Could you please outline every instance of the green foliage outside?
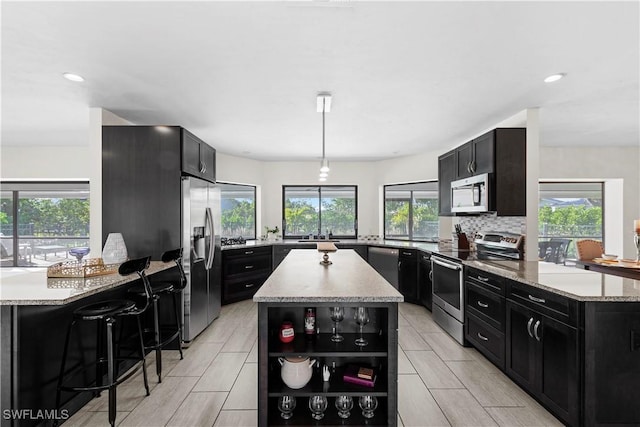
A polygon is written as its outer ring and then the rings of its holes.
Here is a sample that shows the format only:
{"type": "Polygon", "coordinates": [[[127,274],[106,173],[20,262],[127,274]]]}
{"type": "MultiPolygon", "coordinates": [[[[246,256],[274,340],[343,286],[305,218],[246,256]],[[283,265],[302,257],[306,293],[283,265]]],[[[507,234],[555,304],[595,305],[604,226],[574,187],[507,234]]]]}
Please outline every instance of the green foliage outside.
{"type": "Polygon", "coordinates": [[[315,208],[309,200],[305,199],[285,199],[285,210],[286,232],[288,236],[304,236],[310,234],[317,234],[320,227],[321,234],[329,230],[335,235],[355,235],[355,217],[356,213],[355,204],[355,199],[351,198],[323,198],[321,203],[322,209],[322,224],[319,226],[319,215],[315,208]]]}
{"type": "Polygon", "coordinates": [[[37,237],[66,236],[89,236],[89,199],[83,199],[28,198],[30,199],[20,199],[18,208],[19,230],[19,235],[31,235],[37,237]]]}
{"type": "Polygon", "coordinates": [[[233,237],[242,236],[245,238],[255,238],[255,200],[231,199],[224,199],[224,207],[222,211],[221,218],[223,230],[222,235],[226,237],[233,237]]]}
{"type": "Polygon", "coordinates": [[[539,236],[580,237],[602,237],[602,208],[598,206],[589,207],[585,206],[570,206],[552,209],[552,207],[546,206],[539,208],[539,236]]]}
{"type": "Polygon", "coordinates": [[[430,198],[428,199],[413,199],[413,229],[411,235],[409,232],[409,217],[410,205],[409,200],[387,200],[385,203],[385,227],[386,235],[392,237],[421,238],[434,237],[438,237],[438,200],[430,198]]]}

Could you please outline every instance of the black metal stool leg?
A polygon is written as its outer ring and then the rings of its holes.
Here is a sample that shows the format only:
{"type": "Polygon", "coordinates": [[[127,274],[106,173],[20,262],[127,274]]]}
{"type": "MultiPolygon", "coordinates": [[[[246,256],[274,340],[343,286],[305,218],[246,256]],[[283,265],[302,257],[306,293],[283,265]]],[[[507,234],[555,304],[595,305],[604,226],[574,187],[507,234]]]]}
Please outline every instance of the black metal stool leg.
{"type": "MultiPolygon", "coordinates": [[[[96,360],[97,362],[95,367],[96,373],[96,386],[103,386],[104,369],[103,371],[103,363],[99,362],[106,360],[104,351],[105,329],[103,324],[104,320],[101,319],[96,322],[97,331],[96,332],[97,339],[96,340],[96,360]]],[[[94,397],[100,396],[102,392],[98,391],[94,391],[94,397]]]]}
{"type": "Polygon", "coordinates": [[[147,374],[146,363],[144,343],[142,328],[139,314],[136,317],[139,337],[140,341],[140,348],[142,360],[142,365],[144,384],[147,396],[150,396],[147,374]]]}
{"type": "Polygon", "coordinates": [[[174,309],[176,324],[177,329],[178,327],[178,348],[180,355],[180,359],[183,360],[182,343],[182,323],[180,319],[179,313],[179,309],[177,297],[175,292],[172,292],[173,301],[174,305],[174,309]]]}
{"type": "MultiPolygon", "coordinates": [[[[60,413],[61,407],[61,391],[63,381],[63,377],[65,369],[71,332],[74,324],[75,324],[75,318],[69,325],[67,330],[61,363],[60,372],[58,378],[56,396],[56,413],[60,413]]],[[[57,418],[54,422],[54,427],[58,425],[58,421],[57,418]]]]}
{"type": "Polygon", "coordinates": [[[107,360],[107,380],[109,385],[108,392],[108,418],[111,426],[115,426],[116,410],[116,398],[115,369],[114,358],[115,354],[114,341],[114,335],[113,326],[116,321],[112,318],[106,318],[107,360]]]}
{"type": "Polygon", "coordinates": [[[154,330],[154,341],[156,356],[156,370],[158,378],[158,382],[161,383],[162,379],[161,377],[162,373],[162,361],[160,344],[161,342],[159,322],[159,309],[158,305],[159,297],[154,294],[153,301],[154,330]]]}

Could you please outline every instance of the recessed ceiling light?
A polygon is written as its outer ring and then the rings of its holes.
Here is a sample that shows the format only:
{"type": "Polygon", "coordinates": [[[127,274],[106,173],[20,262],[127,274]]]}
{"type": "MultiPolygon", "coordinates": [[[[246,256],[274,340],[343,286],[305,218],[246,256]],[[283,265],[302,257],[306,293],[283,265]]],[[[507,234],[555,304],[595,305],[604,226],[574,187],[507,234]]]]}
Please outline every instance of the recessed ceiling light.
{"type": "Polygon", "coordinates": [[[64,73],[63,76],[67,79],[74,82],[83,82],[85,79],[81,76],[76,74],[70,73],[64,73]]]}
{"type": "Polygon", "coordinates": [[[319,176],[320,178],[324,178],[328,177],[328,173],[326,172],[320,172],[319,176]]]}
{"type": "Polygon", "coordinates": [[[320,177],[319,180],[321,182],[323,182],[327,180],[327,178],[325,177],[320,177]]]}
{"type": "Polygon", "coordinates": [[[558,73],[549,76],[544,79],[545,84],[546,83],[549,83],[557,81],[561,79],[566,76],[566,73],[558,73]]]}

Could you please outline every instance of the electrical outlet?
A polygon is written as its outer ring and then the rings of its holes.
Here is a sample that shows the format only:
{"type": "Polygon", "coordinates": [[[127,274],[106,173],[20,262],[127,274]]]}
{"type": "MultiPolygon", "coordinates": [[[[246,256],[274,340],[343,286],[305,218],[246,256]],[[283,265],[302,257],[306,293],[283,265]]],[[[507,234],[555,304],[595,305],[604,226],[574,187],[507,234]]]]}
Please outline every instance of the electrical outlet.
{"type": "Polygon", "coordinates": [[[631,351],[636,351],[640,350],[640,331],[636,330],[631,330],[631,351]]]}

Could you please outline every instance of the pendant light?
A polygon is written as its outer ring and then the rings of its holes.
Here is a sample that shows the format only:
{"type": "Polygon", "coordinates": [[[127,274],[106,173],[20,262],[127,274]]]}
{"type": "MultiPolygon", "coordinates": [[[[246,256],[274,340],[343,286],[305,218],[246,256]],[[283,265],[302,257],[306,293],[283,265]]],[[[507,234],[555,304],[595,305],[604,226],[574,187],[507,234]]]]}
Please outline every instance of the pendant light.
{"type": "Polygon", "coordinates": [[[317,111],[322,113],[322,158],[320,168],[319,181],[326,181],[328,174],[330,170],[325,154],[325,113],[330,112],[331,100],[331,93],[324,92],[317,95],[317,111]]]}

